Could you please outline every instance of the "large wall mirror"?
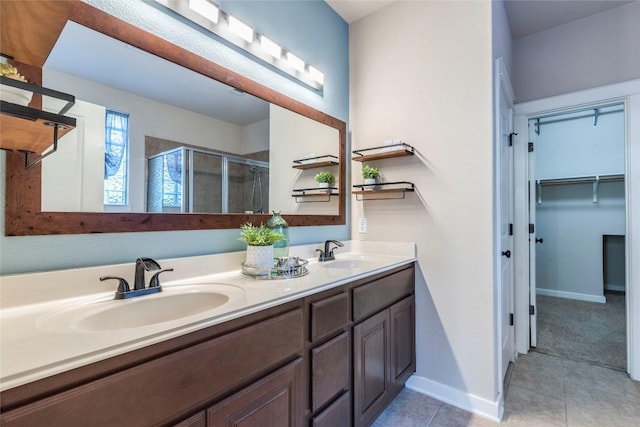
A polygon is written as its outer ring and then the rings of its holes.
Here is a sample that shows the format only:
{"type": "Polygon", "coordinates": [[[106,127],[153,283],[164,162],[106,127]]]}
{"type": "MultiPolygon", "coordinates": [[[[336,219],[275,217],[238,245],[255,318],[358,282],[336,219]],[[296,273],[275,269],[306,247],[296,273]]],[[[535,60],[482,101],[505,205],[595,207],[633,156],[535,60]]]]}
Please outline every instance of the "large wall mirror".
{"type": "MultiPolygon", "coordinates": [[[[26,170],[18,153],[7,153],[6,235],[59,234],[235,228],[245,221],[266,222],[271,210],[281,210],[291,225],[336,225],[345,223],[345,123],[260,85],[166,41],[80,2],[75,8],[42,69],[43,86],[73,94],[77,103],[68,114],[76,117],[79,126],[60,141],[58,151],[36,166],[26,170]],[[293,168],[294,161],[324,155],[335,156],[339,165],[326,167],[337,177],[338,196],[304,199],[293,197],[293,189],[315,187],[313,176],[322,169],[293,168]],[[124,126],[129,145],[126,151],[105,143],[106,133],[124,126]],[[126,164],[127,168],[105,167],[105,158],[115,165],[126,164]],[[117,189],[124,179],[126,192],[117,189]]],[[[45,98],[43,107],[55,109],[45,98]]]]}

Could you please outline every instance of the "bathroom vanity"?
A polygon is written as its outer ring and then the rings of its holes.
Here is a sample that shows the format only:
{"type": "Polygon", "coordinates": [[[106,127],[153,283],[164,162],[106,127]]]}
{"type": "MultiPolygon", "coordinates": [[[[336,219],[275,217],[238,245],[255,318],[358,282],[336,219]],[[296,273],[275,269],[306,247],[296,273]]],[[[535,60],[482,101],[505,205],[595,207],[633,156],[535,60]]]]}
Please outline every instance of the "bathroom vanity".
{"type": "MultiPolygon", "coordinates": [[[[242,304],[233,304],[182,326],[164,321],[164,332],[146,326],[138,327],[138,338],[127,335],[127,330],[76,330],[53,332],[50,325],[29,344],[40,356],[31,354],[33,366],[21,366],[22,371],[7,375],[7,367],[3,366],[3,379],[17,386],[2,390],[1,426],[83,425],[280,426],[368,426],[398,393],[415,369],[415,351],[414,258],[411,245],[405,256],[363,252],[364,242],[350,242],[345,253],[326,263],[310,262],[308,276],[289,280],[257,280],[242,278],[237,272],[177,279],[174,287],[200,283],[225,282],[244,289],[242,304]],[[37,348],[38,339],[43,343],[54,341],[76,348],[77,356],[56,362],[47,358],[45,346],[37,348]],[[58,365],[60,372],[39,378],[33,372],[51,373],[50,367],[58,365]],[[124,341],[119,344],[109,341],[118,336],[124,341]],[[36,367],[38,356],[44,365],[36,367]],[[93,340],[102,344],[85,344],[93,340]]],[[[26,345],[10,336],[8,342],[3,339],[3,355],[13,360],[8,347],[26,345]]],[[[32,310],[32,305],[4,310],[3,318],[32,310]]],[[[167,260],[162,265],[180,270],[180,260],[167,260]]],[[[235,262],[241,253],[217,256],[235,262]]],[[[300,248],[301,255],[310,254],[315,246],[300,248]]],[[[168,274],[166,288],[170,290],[172,283],[168,274]]],[[[33,317],[42,320],[42,312],[33,317]]]]}

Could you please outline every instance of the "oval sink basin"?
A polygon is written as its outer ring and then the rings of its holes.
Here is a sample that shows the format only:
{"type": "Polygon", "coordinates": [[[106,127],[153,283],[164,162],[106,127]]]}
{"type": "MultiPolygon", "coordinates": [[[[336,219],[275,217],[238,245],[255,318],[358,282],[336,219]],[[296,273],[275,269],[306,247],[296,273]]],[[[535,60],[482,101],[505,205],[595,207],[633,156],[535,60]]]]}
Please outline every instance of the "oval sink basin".
{"type": "Polygon", "coordinates": [[[200,292],[198,293],[176,294],[161,295],[156,298],[150,299],[130,300],[131,304],[115,305],[82,318],[74,326],[79,330],[108,330],[137,327],[170,321],[197,314],[217,308],[229,301],[229,296],[219,293],[200,292]]]}
{"type": "Polygon", "coordinates": [[[337,260],[323,263],[322,266],[326,268],[341,269],[351,269],[368,267],[373,265],[372,262],[360,259],[345,259],[343,260],[337,260]]]}
{"type": "Polygon", "coordinates": [[[176,285],[164,287],[162,292],[156,294],[141,296],[123,300],[115,300],[111,297],[88,300],[55,310],[40,318],[37,325],[42,329],[59,332],[70,331],[110,331],[151,326],[183,319],[191,318],[198,320],[207,314],[233,307],[244,300],[244,291],[236,286],[219,284],[195,284],[193,285],[176,285]]]}

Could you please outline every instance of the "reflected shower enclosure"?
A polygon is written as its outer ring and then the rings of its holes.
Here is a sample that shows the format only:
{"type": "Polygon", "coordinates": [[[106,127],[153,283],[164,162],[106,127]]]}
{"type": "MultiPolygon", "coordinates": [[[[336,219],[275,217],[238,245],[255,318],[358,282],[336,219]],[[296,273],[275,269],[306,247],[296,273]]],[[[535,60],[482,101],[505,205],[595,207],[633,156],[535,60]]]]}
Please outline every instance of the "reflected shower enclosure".
{"type": "Polygon", "coordinates": [[[147,212],[176,213],[260,213],[269,212],[269,163],[216,152],[184,147],[180,147],[148,157],[147,212]]]}

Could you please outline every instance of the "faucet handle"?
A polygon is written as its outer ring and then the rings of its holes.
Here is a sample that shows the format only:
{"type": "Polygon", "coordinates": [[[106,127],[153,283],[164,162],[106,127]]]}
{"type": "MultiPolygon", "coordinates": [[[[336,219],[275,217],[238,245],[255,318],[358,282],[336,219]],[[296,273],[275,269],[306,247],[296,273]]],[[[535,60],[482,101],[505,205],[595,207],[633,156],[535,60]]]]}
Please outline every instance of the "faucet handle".
{"type": "Polygon", "coordinates": [[[124,278],[113,276],[103,276],[99,278],[100,281],[111,280],[118,280],[119,282],[118,289],[117,287],[116,293],[120,293],[129,292],[130,288],[128,283],[124,278]]]}
{"type": "Polygon", "coordinates": [[[174,271],[174,269],[173,268],[169,268],[160,271],[154,274],[150,280],[149,285],[148,287],[151,288],[160,287],[160,283],[159,276],[161,273],[174,271]]]}

